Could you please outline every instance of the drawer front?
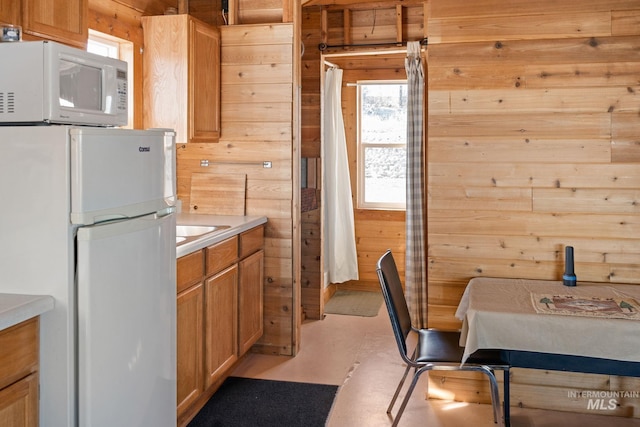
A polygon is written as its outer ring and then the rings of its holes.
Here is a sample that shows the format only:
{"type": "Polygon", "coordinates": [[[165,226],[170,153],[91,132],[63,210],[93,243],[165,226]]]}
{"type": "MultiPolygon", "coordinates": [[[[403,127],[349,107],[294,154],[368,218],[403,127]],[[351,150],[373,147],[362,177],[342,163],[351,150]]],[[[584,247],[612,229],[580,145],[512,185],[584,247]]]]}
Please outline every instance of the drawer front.
{"type": "Polygon", "coordinates": [[[32,373],[37,371],[38,366],[39,336],[38,338],[39,326],[39,318],[36,317],[18,324],[4,330],[0,331],[0,389],[32,373]]]}
{"type": "Polygon", "coordinates": [[[235,263],[238,257],[238,236],[233,237],[206,248],[206,276],[217,273],[235,263]]]}
{"type": "Polygon", "coordinates": [[[264,243],[264,226],[260,226],[247,231],[240,234],[240,258],[243,258],[257,251],[263,247],[264,243]]]}
{"type": "Polygon", "coordinates": [[[178,294],[202,280],[204,273],[204,254],[202,250],[180,257],[177,261],[177,292],[178,294]]]}

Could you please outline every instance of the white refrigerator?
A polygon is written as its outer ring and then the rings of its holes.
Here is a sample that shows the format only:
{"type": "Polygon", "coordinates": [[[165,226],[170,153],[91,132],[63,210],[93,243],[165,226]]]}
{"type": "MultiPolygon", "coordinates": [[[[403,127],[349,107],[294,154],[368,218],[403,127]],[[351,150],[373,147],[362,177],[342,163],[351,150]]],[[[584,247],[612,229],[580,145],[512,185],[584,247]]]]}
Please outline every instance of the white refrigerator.
{"type": "Polygon", "coordinates": [[[40,427],[175,426],[176,418],[175,152],[173,132],[164,130],[133,130],[67,126],[29,126],[25,127],[0,127],[0,195],[3,206],[0,216],[2,243],[0,247],[0,293],[45,294],[55,297],[55,309],[42,315],[40,323],[40,427]]]}

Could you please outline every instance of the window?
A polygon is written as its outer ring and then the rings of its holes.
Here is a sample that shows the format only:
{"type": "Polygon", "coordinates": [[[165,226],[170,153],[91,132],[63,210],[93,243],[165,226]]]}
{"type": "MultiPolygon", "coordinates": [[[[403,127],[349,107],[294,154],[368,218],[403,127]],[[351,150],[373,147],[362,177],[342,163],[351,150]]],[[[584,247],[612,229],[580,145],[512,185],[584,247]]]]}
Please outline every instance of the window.
{"type": "Polygon", "coordinates": [[[111,38],[106,38],[105,35],[92,30],[90,30],[90,34],[87,46],[87,51],[93,53],[104,56],[112,58],[120,59],[119,54],[119,42],[111,38]]]}
{"type": "Polygon", "coordinates": [[[129,128],[133,128],[134,118],[133,119],[134,103],[133,90],[134,86],[133,81],[133,43],[125,40],[89,29],[89,36],[87,46],[87,51],[93,53],[104,56],[119,59],[127,62],[128,66],[127,72],[129,93],[128,94],[128,125],[123,127],[129,128]]]}
{"type": "Polygon", "coordinates": [[[358,209],[405,209],[406,190],[405,186],[406,164],[406,128],[407,86],[406,81],[360,81],[358,85],[358,164],[357,169],[358,181],[358,209]]]}

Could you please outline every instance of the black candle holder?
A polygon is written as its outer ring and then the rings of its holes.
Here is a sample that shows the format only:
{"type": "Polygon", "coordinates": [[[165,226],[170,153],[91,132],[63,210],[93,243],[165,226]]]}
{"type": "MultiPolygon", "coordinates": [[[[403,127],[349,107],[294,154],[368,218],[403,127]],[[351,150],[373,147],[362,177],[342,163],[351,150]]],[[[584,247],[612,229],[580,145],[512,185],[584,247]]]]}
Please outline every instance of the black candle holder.
{"type": "Polygon", "coordinates": [[[565,246],[565,270],[563,276],[563,286],[570,286],[572,287],[577,285],[577,279],[574,270],[574,261],[573,246],[565,246]]]}

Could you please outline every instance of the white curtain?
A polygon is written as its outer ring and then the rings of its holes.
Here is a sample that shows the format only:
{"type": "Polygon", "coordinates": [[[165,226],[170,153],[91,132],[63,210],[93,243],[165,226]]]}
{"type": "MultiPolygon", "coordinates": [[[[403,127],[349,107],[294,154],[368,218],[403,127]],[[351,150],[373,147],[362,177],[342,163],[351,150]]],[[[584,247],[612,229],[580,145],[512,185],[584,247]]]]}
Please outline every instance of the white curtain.
{"type": "Polygon", "coordinates": [[[335,68],[331,68],[326,71],[325,79],[323,141],[324,184],[323,188],[324,194],[324,269],[328,276],[329,283],[340,283],[350,280],[358,280],[358,271],[352,198],[344,125],[341,106],[342,70],[335,68]]]}
{"type": "Polygon", "coordinates": [[[405,282],[406,296],[411,315],[413,326],[419,328],[427,328],[427,317],[428,301],[425,246],[425,211],[424,200],[425,178],[425,148],[423,142],[424,126],[423,122],[424,72],[419,42],[408,42],[407,47],[407,55],[405,62],[408,86],[407,129],[406,214],[406,245],[405,282]]]}

